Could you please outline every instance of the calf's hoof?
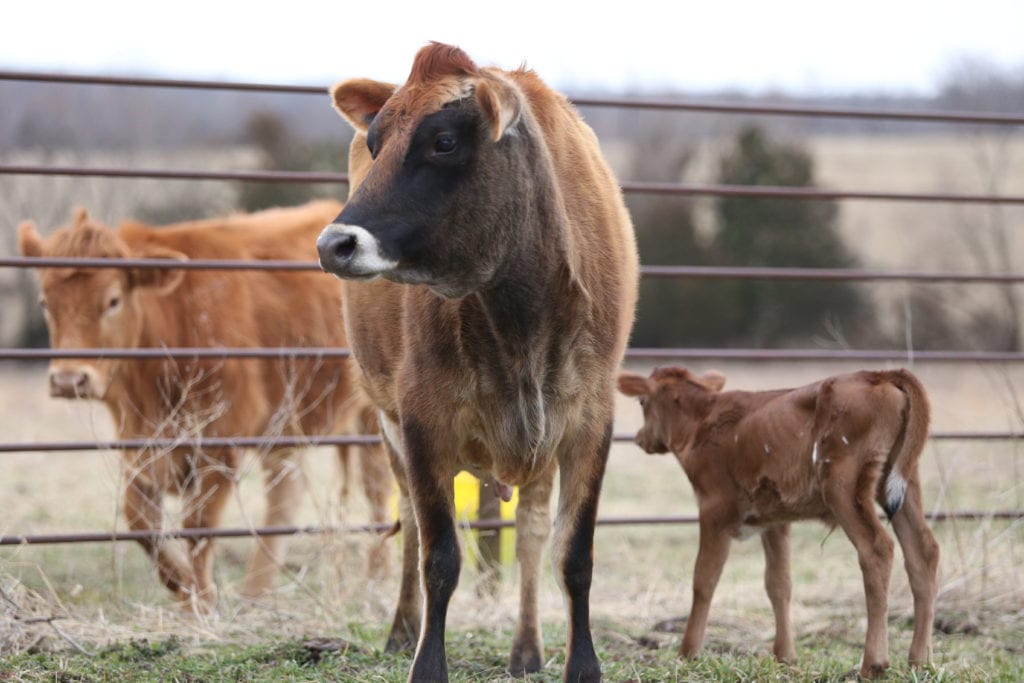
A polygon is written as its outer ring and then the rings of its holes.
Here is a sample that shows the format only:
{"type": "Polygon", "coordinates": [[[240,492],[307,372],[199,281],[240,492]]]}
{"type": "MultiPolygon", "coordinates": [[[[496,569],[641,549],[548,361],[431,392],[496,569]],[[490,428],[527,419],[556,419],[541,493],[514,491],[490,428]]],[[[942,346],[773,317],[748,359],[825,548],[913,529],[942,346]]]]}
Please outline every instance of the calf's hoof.
{"type": "Polygon", "coordinates": [[[543,664],[540,645],[536,643],[518,643],[514,645],[511,653],[508,673],[513,677],[522,677],[530,674],[539,672],[542,668],[543,664]]]}
{"type": "Polygon", "coordinates": [[[863,664],[860,669],[860,676],[865,679],[874,679],[881,678],[889,667],[888,661],[884,662],[871,664],[863,664]]]}
{"type": "Polygon", "coordinates": [[[389,654],[394,654],[414,649],[417,644],[418,637],[415,633],[401,629],[392,629],[385,646],[384,651],[389,654]]]}

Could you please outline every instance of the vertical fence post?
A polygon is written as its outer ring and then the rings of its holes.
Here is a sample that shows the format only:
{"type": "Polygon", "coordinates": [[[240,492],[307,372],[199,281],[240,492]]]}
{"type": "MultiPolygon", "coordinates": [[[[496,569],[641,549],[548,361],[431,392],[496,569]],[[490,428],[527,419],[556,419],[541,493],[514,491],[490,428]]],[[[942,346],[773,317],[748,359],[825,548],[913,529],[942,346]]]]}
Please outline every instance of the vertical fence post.
{"type": "MultiPolygon", "coordinates": [[[[501,531],[497,529],[481,529],[477,531],[481,563],[481,577],[477,591],[480,596],[494,596],[500,584],[501,570],[501,531]]],[[[482,479],[479,483],[479,498],[478,517],[479,521],[497,521],[501,519],[501,501],[492,483],[482,479]]]]}

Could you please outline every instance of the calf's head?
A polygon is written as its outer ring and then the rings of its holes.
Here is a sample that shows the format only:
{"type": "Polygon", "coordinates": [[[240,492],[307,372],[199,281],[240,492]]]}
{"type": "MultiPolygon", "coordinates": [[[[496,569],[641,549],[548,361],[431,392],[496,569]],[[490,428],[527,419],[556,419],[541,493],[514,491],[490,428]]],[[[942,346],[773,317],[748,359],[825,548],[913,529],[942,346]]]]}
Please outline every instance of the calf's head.
{"type": "Polygon", "coordinates": [[[691,439],[709,409],[712,395],[721,390],[725,382],[725,376],[715,371],[710,371],[699,377],[680,367],[659,367],[648,377],[632,373],[621,373],[618,379],[618,390],[625,395],[638,398],[644,414],[644,426],[637,432],[636,443],[649,454],[669,452],[673,443],[686,443],[691,439]]]}
{"type": "MultiPolygon", "coordinates": [[[[144,290],[164,294],[172,292],[182,280],[183,272],[179,269],[93,269],[60,267],[39,269],[40,303],[44,311],[52,347],[56,349],[88,349],[138,346],[142,330],[142,320],[139,293],[144,290]]],[[[70,226],[59,229],[43,240],[32,221],[23,222],[18,229],[18,246],[22,255],[34,257],[107,258],[167,258],[185,260],[185,254],[158,246],[151,246],[132,252],[112,229],[90,219],[84,210],[77,210],[70,226]]],[[[117,368],[117,361],[109,359],[53,359],[49,369],[50,394],[54,397],[103,399],[117,368]]]]}
{"type": "Polygon", "coordinates": [[[542,158],[521,90],[507,77],[495,69],[480,69],[458,48],[434,43],[419,50],[407,82],[401,87],[364,79],[345,80],[330,89],[335,109],[357,130],[350,151],[350,195],[344,211],[321,234],[317,243],[322,268],[343,278],[365,280],[381,276],[397,282],[424,284],[443,297],[456,298],[482,288],[497,275],[510,252],[523,242],[521,206],[545,190],[546,157],[542,158]]]}

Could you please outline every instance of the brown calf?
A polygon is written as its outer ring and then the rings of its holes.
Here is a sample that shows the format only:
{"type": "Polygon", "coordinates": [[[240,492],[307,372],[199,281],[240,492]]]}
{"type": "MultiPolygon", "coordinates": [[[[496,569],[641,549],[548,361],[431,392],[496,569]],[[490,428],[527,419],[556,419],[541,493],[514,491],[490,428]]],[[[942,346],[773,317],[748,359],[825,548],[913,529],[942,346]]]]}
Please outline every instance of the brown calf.
{"type": "MultiPolygon", "coordinates": [[[[49,268],[40,270],[42,299],[53,348],[264,346],[345,346],[347,341],[335,321],[340,287],[316,273],[241,271],[49,268]]],[[[345,361],[236,359],[214,360],[59,360],[52,361],[49,373],[51,396],[100,400],[109,408],[120,438],[181,437],[335,433],[347,422],[358,421],[366,400],[352,385],[350,364],[345,361]]],[[[71,224],[42,239],[30,221],[19,226],[19,249],[26,256],[257,259],[309,260],[315,256],[311,243],[323,223],[342,209],[338,202],[322,201],[295,208],[152,228],[130,222],[113,231],[79,211],[71,224]]],[[[230,496],[240,459],[235,449],[174,448],[164,452],[147,449],[124,451],[125,476],[124,509],[131,530],[160,530],[165,493],[182,494],[185,527],[215,527],[230,496]]],[[[189,540],[191,558],[182,558],[175,544],[159,539],[141,542],[156,564],[161,581],[180,599],[195,608],[206,609],[213,599],[210,541],[189,540]]],[[[262,457],[266,491],[265,526],[291,524],[303,481],[293,448],[270,448],[262,457]]],[[[261,537],[250,558],[243,592],[254,597],[269,590],[281,560],[283,537],[261,537]]],[[[391,481],[381,455],[361,448],[363,477],[375,521],[385,521],[391,481]]],[[[375,426],[373,413],[361,420],[375,426]]],[[[345,446],[338,453],[347,462],[345,446]]]]}
{"type": "Polygon", "coordinates": [[[714,371],[698,378],[681,368],[657,368],[650,377],[622,373],[618,387],[624,395],[639,397],[646,421],[635,440],[648,453],[674,452],[691,482],[699,504],[700,544],[694,574],[694,598],[679,654],[693,658],[701,649],[710,601],[733,539],[747,529],[760,531],[766,558],[765,585],[776,616],[774,655],[785,662],[796,659],[788,613],[791,588],[789,566],[789,522],[811,518],[842,527],[856,548],[864,578],[868,621],[861,675],[877,676],[888,666],[887,599],[894,545],[879,519],[874,502],[879,503],[890,518],[903,552],[914,600],[915,630],[909,656],[911,664],[926,664],[930,659],[939,548],[924,519],[917,462],[927,437],[930,409],[926,393],[918,380],[908,371],[861,372],[836,376],[798,389],[757,392],[720,392],[726,378],[714,371]]]}
{"type": "Polygon", "coordinates": [[[351,196],[345,209],[317,240],[323,269],[353,281],[346,290],[345,319],[354,353],[378,408],[401,491],[401,525],[420,534],[405,533],[403,581],[388,649],[419,641],[409,680],[447,680],[444,634],[448,603],[459,579],[460,555],[453,515],[453,478],[460,469],[494,480],[503,495],[520,486],[516,539],[521,578],[520,616],[508,668],[515,676],[539,670],[544,659],[536,605],[541,551],[550,529],[549,502],[556,468],[561,478],[552,564],[566,596],[569,624],[565,678],[574,682],[600,680],[600,668],[591,639],[589,613],[594,521],[610,441],[615,377],[632,323],[637,289],[637,257],[632,227],[617,184],[602,158],[595,136],[564,97],[547,88],[533,72],[479,68],[458,48],[433,43],[417,53],[409,79],[402,87],[366,80],[349,80],[332,88],[333,104],[357,132],[350,150],[351,196]],[[420,572],[425,595],[422,615],[417,583],[420,572]]]}

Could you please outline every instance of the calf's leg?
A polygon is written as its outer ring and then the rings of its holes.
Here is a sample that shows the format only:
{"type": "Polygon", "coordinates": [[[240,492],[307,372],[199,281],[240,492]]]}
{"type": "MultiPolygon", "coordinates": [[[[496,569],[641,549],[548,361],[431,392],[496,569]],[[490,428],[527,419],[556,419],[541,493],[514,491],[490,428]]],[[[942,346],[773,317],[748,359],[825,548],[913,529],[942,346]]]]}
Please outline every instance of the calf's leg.
{"type": "Polygon", "coordinates": [[[920,484],[914,476],[908,484],[904,503],[892,518],[892,524],[904,554],[905,564],[914,601],[914,633],[909,654],[909,663],[915,666],[930,662],[932,649],[931,644],[937,588],[937,573],[939,558],[939,546],[926,522],[922,506],[920,484]]]}
{"type": "Polygon", "coordinates": [[[773,653],[779,661],[790,663],[796,662],[796,656],[791,627],[789,609],[792,589],[790,567],[790,559],[789,524],[779,524],[768,528],[762,533],[761,538],[766,560],[765,577],[765,587],[774,612],[775,624],[775,635],[773,653]]]}
{"type": "Polygon", "coordinates": [[[594,648],[590,625],[589,601],[593,570],[593,544],[599,496],[610,445],[611,425],[609,420],[602,432],[581,433],[574,448],[559,454],[560,490],[552,554],[555,574],[561,585],[565,598],[568,614],[567,656],[563,680],[575,683],[601,680],[601,667],[594,648]]]}
{"type": "Polygon", "coordinates": [[[520,605],[519,620],[510,656],[509,671],[512,676],[520,676],[539,671],[543,664],[542,639],[538,611],[538,589],[543,548],[550,534],[550,501],[554,476],[554,467],[538,479],[520,488],[518,505],[516,511],[516,555],[520,573],[520,605]]]}
{"type": "Polygon", "coordinates": [[[696,657],[701,650],[711,601],[723,568],[728,556],[731,540],[730,532],[735,525],[733,515],[724,507],[711,501],[701,505],[699,517],[699,548],[693,575],[693,603],[679,651],[680,656],[691,658],[696,657]]]}

